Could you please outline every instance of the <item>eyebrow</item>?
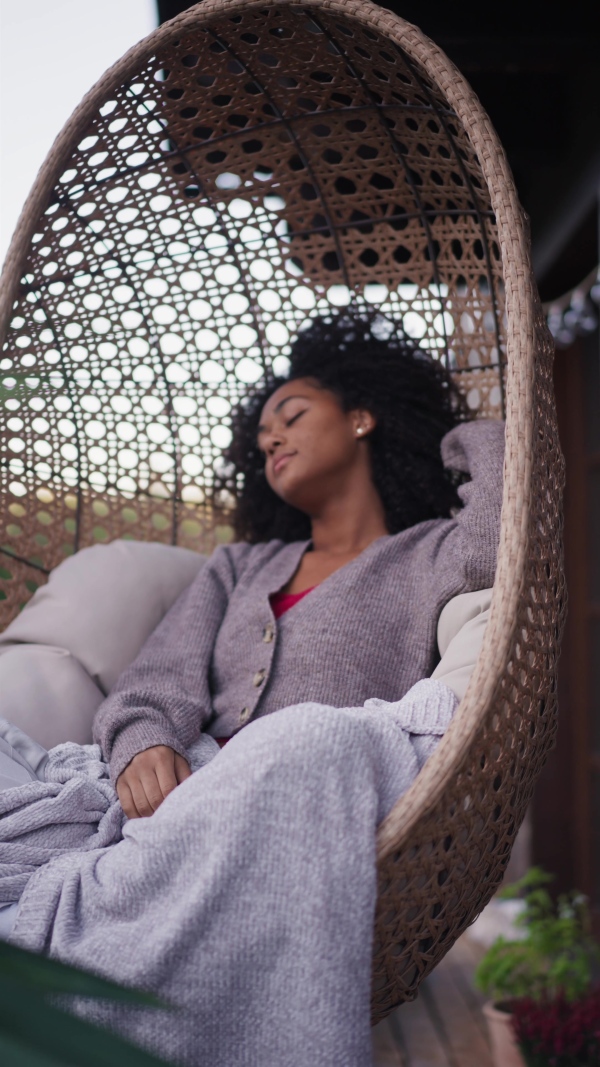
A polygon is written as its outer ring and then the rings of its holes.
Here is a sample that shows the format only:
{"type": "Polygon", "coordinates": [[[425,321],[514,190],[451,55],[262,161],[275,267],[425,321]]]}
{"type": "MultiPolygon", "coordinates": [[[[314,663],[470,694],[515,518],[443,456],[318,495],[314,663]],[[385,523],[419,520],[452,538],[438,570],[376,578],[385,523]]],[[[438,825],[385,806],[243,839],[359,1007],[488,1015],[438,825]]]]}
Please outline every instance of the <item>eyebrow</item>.
{"type": "MultiPolygon", "coordinates": [[[[287,402],[293,399],[300,399],[309,400],[310,398],[305,395],[301,394],[293,394],[286,397],[279,402],[276,406],[274,410],[275,414],[279,413],[284,406],[287,402]]],[[[264,431],[265,428],[264,425],[260,424],[257,429],[257,435],[264,431]]]]}

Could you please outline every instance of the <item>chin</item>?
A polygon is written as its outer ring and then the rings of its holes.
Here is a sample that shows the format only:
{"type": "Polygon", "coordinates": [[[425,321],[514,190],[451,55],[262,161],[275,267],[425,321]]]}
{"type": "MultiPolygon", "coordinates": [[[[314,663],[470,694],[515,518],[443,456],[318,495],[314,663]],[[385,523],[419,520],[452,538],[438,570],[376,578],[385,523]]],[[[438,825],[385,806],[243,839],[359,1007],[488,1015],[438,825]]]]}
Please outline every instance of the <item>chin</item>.
{"type": "Polygon", "coordinates": [[[290,487],[281,485],[276,488],[273,487],[276,494],[280,499],[290,506],[298,509],[303,510],[298,501],[299,494],[294,491],[294,487],[290,487]]]}
{"type": "Polygon", "coordinates": [[[297,510],[307,513],[307,509],[302,505],[303,496],[292,489],[288,491],[288,487],[281,486],[278,490],[274,490],[276,494],[284,503],[297,510]]]}
{"type": "Polygon", "coordinates": [[[269,482],[272,489],[280,499],[294,507],[298,506],[295,502],[295,498],[302,495],[302,484],[292,472],[285,470],[280,475],[269,482]]]}

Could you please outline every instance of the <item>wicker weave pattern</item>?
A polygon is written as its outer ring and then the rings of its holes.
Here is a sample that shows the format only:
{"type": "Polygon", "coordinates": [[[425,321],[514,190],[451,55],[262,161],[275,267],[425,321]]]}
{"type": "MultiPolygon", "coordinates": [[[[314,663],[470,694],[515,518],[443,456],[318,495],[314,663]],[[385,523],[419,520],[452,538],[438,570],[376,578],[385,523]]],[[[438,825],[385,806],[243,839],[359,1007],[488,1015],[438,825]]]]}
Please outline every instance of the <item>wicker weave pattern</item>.
{"type": "Polygon", "coordinates": [[[7,258],[0,298],[0,480],[8,502],[0,519],[0,621],[6,623],[59,559],[85,545],[122,536],[169,541],[205,549],[230,536],[227,498],[212,500],[212,471],[227,440],[230,406],[267,367],[283,368],[290,339],[307,318],[335,306],[379,307],[454,370],[474,411],[507,415],[507,446],[502,541],[490,624],[479,663],[458,716],[435,756],[381,829],[378,843],[381,892],[377,918],[373,1018],[415,994],[418,983],[485,903],[497,885],[555,727],[555,662],[564,601],[559,503],[562,477],[551,386],[552,344],[539,310],[521,212],[502,150],[475,96],[444,55],[414,27],[363,0],[315,0],[302,6],[285,1],[205,0],[134,48],[88,95],[58,139],[34,186],[7,258]]]}

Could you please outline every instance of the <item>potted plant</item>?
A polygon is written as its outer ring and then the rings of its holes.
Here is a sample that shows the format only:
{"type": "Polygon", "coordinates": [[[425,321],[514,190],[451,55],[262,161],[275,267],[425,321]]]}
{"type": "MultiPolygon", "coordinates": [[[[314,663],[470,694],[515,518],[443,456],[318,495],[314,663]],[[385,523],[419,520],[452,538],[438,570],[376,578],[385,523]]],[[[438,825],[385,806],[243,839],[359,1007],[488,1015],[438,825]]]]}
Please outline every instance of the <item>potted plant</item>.
{"type": "Polygon", "coordinates": [[[548,1002],[537,1002],[529,998],[515,1002],[512,1019],[513,1031],[527,1067],[597,1067],[600,1063],[600,991],[596,989],[571,1003],[562,994],[548,1002]]]}
{"type": "Polygon", "coordinates": [[[600,1063],[598,1052],[600,1048],[600,994],[592,990],[593,966],[600,953],[592,938],[586,897],[576,891],[552,899],[547,887],[554,877],[534,866],[522,879],[500,892],[503,898],[522,897],[522,909],[516,920],[522,936],[511,940],[499,936],[481,961],[475,976],[476,985],[492,999],[485,1009],[496,1067],[570,1067],[600,1063]]]}

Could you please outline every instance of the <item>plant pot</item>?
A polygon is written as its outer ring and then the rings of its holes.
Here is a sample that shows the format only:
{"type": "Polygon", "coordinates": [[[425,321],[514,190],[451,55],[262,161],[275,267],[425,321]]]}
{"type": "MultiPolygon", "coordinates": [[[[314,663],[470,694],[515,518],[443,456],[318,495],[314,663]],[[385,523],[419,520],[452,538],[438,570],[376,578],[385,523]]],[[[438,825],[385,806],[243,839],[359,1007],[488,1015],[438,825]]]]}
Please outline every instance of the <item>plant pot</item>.
{"type": "Polygon", "coordinates": [[[493,1060],[495,1067],[526,1067],[525,1061],[518,1047],[513,1031],[511,1022],[512,1018],[510,1011],[503,1010],[489,1002],[483,1006],[483,1013],[486,1019],[490,1040],[493,1060]]]}

